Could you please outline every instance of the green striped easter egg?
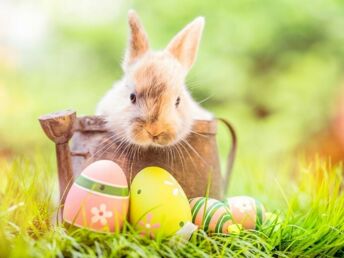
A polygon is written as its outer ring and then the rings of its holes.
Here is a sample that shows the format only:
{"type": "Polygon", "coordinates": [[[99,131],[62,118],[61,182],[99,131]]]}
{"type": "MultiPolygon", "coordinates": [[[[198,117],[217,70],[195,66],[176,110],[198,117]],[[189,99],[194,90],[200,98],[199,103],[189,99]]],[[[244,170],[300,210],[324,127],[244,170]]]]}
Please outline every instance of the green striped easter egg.
{"type": "Polygon", "coordinates": [[[205,231],[209,232],[222,233],[229,233],[229,227],[233,224],[231,215],[229,210],[226,205],[222,202],[211,198],[201,197],[197,197],[189,200],[191,208],[192,215],[192,219],[193,223],[200,227],[205,231]]]}

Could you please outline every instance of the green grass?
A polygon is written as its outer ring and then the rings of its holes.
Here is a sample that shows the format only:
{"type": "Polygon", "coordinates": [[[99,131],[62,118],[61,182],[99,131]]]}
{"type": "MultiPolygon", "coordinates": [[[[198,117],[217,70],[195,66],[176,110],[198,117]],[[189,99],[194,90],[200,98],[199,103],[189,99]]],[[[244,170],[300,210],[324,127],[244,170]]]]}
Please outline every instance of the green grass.
{"type": "MultiPolygon", "coordinates": [[[[47,10],[47,42],[23,49],[9,45],[9,55],[14,57],[14,66],[0,59],[0,258],[8,256],[17,257],[153,256],[282,256],[344,256],[344,197],[340,190],[344,181],[341,167],[331,168],[321,161],[310,164],[280,157],[285,153],[295,152],[304,142],[317,140],[313,133],[326,127],[331,118],[339,85],[342,85],[344,62],[344,39],[342,31],[344,12],[343,1],[302,1],[292,0],[272,1],[208,1],[188,0],[177,6],[173,0],[146,2],[133,0],[116,5],[116,13],[105,12],[103,22],[93,23],[101,10],[97,9],[85,19],[67,11],[64,1],[52,1],[54,6],[33,4],[33,10],[47,10]],[[68,108],[77,110],[78,115],[93,113],[100,98],[122,74],[120,64],[127,39],[126,13],[129,8],[137,9],[149,35],[153,48],[162,48],[185,24],[198,15],[204,15],[207,20],[198,59],[188,78],[191,91],[197,101],[211,97],[203,104],[218,117],[228,118],[235,127],[239,137],[238,155],[228,195],[248,195],[256,197],[270,210],[279,215],[278,220],[265,225],[258,231],[243,232],[239,235],[208,235],[200,231],[186,244],[167,239],[151,240],[142,238],[129,228],[125,233],[109,235],[90,233],[84,230],[67,230],[50,222],[58,200],[54,146],[44,135],[37,121],[39,115],[68,108]],[[21,157],[10,161],[1,161],[1,155],[21,157]],[[111,19],[105,17],[111,13],[111,19]]],[[[224,128],[219,125],[219,146],[222,154],[228,149],[230,141],[224,128]]],[[[97,5],[106,7],[109,1],[98,1],[97,5]]],[[[81,10],[89,8],[87,4],[81,10]]]]}
{"type": "Polygon", "coordinates": [[[37,156],[31,159],[20,159],[0,163],[1,170],[0,191],[0,257],[119,257],[123,256],[136,257],[178,257],[204,257],[208,256],[217,257],[229,256],[268,257],[274,256],[285,257],[344,256],[344,193],[340,191],[343,184],[342,168],[338,166],[333,168],[319,161],[314,164],[289,166],[280,164],[274,169],[251,164],[249,169],[248,162],[242,160],[238,162],[232,178],[230,195],[246,193],[254,196],[263,201],[268,210],[275,212],[276,216],[266,223],[257,231],[244,231],[239,234],[225,235],[216,234],[208,235],[201,230],[194,234],[189,242],[184,242],[176,238],[152,240],[139,236],[128,225],[122,233],[108,234],[101,234],[79,229],[66,229],[61,225],[54,226],[50,220],[56,208],[53,204],[57,199],[56,190],[55,159],[48,157],[37,156]]]}

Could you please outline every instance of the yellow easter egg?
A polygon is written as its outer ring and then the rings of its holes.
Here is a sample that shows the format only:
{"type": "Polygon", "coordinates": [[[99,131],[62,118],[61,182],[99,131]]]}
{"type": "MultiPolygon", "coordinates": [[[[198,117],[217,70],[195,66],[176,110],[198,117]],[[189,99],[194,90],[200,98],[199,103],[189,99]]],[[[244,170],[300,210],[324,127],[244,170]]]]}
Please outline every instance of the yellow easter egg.
{"type": "Polygon", "coordinates": [[[131,183],[130,204],[130,222],[140,234],[150,237],[173,235],[187,223],[192,221],[191,210],[188,200],[183,190],[174,177],[165,170],[159,167],[146,167],[138,173],[131,183]]]}

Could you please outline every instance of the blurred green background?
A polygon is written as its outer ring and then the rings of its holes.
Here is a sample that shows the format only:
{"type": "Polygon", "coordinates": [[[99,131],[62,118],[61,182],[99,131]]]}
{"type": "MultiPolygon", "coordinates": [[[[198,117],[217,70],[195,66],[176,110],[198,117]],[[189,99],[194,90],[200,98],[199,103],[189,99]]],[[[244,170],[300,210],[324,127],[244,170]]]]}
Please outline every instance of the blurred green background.
{"type": "MultiPolygon", "coordinates": [[[[120,66],[127,40],[127,9],[135,8],[144,24],[152,45],[156,49],[164,48],[172,37],[187,23],[197,16],[206,16],[206,25],[197,62],[188,76],[194,98],[199,101],[208,99],[201,104],[217,115],[229,119],[236,128],[239,138],[239,157],[245,159],[276,160],[282,155],[292,153],[299,144],[327,125],[336,112],[337,97],[344,82],[344,1],[298,1],[294,0],[240,1],[201,1],[197,0],[179,1],[135,1],[101,0],[22,1],[2,0],[0,4],[0,154],[6,157],[29,154],[35,149],[52,151],[53,147],[43,134],[37,121],[39,115],[67,108],[75,109],[80,114],[93,114],[98,101],[122,74],[120,66]]],[[[224,140],[219,142],[223,151],[229,144],[224,140]]],[[[222,128],[220,137],[225,137],[222,128]]]]}

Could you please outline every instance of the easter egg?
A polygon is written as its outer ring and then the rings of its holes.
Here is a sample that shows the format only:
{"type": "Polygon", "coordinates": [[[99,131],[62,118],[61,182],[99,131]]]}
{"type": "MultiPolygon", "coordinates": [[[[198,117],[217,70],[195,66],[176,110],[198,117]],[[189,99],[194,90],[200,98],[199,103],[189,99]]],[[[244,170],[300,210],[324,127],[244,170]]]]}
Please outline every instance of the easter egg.
{"type": "Polygon", "coordinates": [[[261,225],[264,220],[265,216],[265,211],[264,207],[260,202],[253,198],[248,196],[239,196],[227,198],[224,202],[229,208],[233,218],[233,222],[237,224],[241,224],[244,229],[256,229],[260,225],[261,225]]]}
{"type": "Polygon", "coordinates": [[[211,198],[201,197],[190,199],[190,203],[192,215],[192,219],[193,223],[197,225],[207,232],[224,233],[230,233],[233,224],[232,217],[228,208],[223,202],[211,198]]]}
{"type": "Polygon", "coordinates": [[[122,169],[114,162],[107,160],[99,160],[86,167],[75,181],[71,187],[66,198],[63,213],[63,217],[64,221],[75,226],[101,232],[113,232],[121,229],[123,223],[127,216],[129,201],[129,194],[127,181],[122,169]]]}
{"type": "Polygon", "coordinates": [[[191,222],[191,210],[186,195],[181,187],[172,175],[165,170],[159,167],[146,167],[138,173],[132,182],[130,196],[130,222],[141,235],[147,236],[153,238],[159,236],[169,236],[174,234],[182,228],[186,223],[191,222]]]}

